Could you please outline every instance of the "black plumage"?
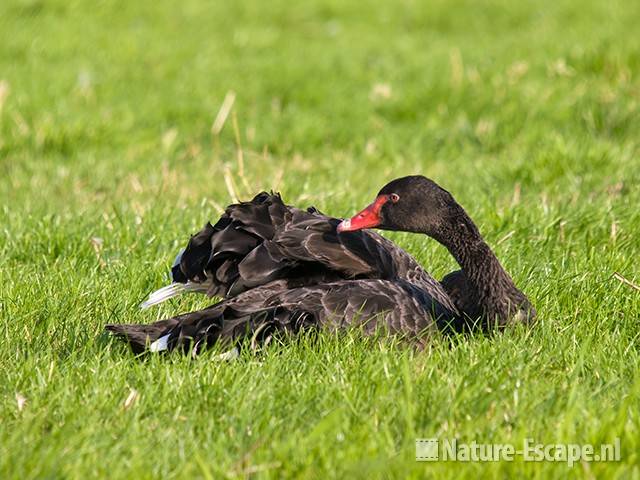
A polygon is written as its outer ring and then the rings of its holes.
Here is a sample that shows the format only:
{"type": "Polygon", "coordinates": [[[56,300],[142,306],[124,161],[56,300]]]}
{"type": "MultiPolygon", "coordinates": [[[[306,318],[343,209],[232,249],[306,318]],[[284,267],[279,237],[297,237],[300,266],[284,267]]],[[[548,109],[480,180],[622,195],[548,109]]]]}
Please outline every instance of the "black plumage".
{"type": "Polygon", "coordinates": [[[193,349],[196,353],[217,342],[234,343],[248,337],[266,339],[275,331],[296,332],[303,328],[316,327],[337,329],[358,325],[368,333],[381,327],[391,334],[405,336],[421,344],[428,337],[427,332],[439,329],[463,330],[476,323],[505,325],[512,320],[530,320],[536,314],[524,295],[513,284],[465,212],[446,191],[424,177],[404,177],[384,186],[373,205],[346,222],[329,217],[312,208],[302,210],[284,204],[278,194],[260,193],[253,200],[229,206],[215,225],[208,224],[191,239],[171,272],[176,285],[170,296],[182,288],[223,298],[221,302],[201,311],[189,313],[149,325],[107,325],[107,330],[125,338],[137,352],[151,345],[153,350],[193,349]],[[462,270],[448,275],[441,283],[432,278],[409,254],[366,226],[426,233],[446,246],[462,266],[462,270]]]}

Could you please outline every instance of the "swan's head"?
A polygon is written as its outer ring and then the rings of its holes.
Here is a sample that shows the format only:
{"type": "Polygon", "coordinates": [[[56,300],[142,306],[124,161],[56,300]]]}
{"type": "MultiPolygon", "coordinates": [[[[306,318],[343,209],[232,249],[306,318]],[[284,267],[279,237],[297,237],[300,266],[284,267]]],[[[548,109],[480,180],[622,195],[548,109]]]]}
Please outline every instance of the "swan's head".
{"type": "Polygon", "coordinates": [[[382,188],[372,203],[356,215],[340,223],[337,228],[337,232],[347,232],[370,228],[423,233],[434,236],[441,230],[443,224],[454,221],[455,213],[459,207],[449,192],[442,188],[433,181],[423,176],[416,175],[399,178],[390,182],[382,188]]]}

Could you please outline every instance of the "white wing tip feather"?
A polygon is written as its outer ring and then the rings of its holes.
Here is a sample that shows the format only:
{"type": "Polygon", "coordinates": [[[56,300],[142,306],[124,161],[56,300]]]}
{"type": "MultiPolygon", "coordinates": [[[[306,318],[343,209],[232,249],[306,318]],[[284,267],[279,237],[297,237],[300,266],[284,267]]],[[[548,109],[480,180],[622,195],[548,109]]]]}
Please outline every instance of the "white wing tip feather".
{"type": "Polygon", "coordinates": [[[212,359],[214,361],[231,361],[236,359],[239,358],[240,354],[238,347],[234,347],[233,349],[227,351],[214,356],[212,359]]]}
{"type": "Polygon", "coordinates": [[[185,284],[179,283],[172,283],[153,292],[149,295],[148,299],[141,303],[140,306],[141,309],[147,309],[154,305],[161,303],[182,293],[187,289],[185,284]]]}
{"type": "Polygon", "coordinates": [[[157,340],[150,344],[149,349],[150,352],[159,352],[164,351],[168,349],[168,342],[170,335],[171,334],[167,334],[157,339],[157,340]]]}

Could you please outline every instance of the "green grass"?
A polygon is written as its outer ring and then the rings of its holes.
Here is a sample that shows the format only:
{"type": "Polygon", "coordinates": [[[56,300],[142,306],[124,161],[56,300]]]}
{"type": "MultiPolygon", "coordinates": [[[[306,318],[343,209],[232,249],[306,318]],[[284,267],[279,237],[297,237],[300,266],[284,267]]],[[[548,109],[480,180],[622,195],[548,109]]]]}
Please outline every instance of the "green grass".
{"type": "MultiPolygon", "coordinates": [[[[337,478],[408,477],[510,476],[640,478],[640,292],[611,277],[615,271],[640,284],[640,68],[639,3],[627,1],[411,1],[241,2],[97,2],[66,0],[8,0],[0,3],[0,458],[1,478],[151,478],[296,477],[337,478]],[[100,333],[108,322],[146,322],[207,305],[207,299],[187,296],[143,313],[136,306],[150,291],[164,284],[171,258],[193,233],[230,201],[229,181],[242,199],[261,189],[278,188],[288,202],[344,217],[366,204],[387,180],[409,173],[427,174],[451,191],[477,222],[504,265],[538,308],[539,321],[531,330],[516,329],[499,336],[438,340],[424,353],[360,337],[304,339],[226,364],[174,356],[139,360],[100,333]],[[416,463],[413,439],[434,436],[519,445],[528,436],[542,442],[602,443],[621,437],[622,459],[617,463],[583,463],[572,467],[550,463],[416,463]],[[220,136],[211,135],[211,124],[230,89],[238,96],[220,136]]],[[[456,267],[451,257],[434,240],[394,233],[393,237],[439,278],[456,267]]]]}

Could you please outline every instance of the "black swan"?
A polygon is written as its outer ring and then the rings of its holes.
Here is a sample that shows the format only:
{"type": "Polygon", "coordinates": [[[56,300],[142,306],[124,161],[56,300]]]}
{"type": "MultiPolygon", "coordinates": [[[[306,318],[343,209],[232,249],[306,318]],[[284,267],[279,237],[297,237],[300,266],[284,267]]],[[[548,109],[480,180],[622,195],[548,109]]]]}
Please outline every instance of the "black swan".
{"type": "Polygon", "coordinates": [[[537,314],[527,298],[515,285],[462,207],[439,185],[424,176],[410,176],[393,180],[381,190],[372,204],[350,219],[344,221],[326,216],[314,208],[302,210],[284,204],[278,194],[260,193],[253,200],[229,206],[215,225],[208,224],[192,238],[172,267],[172,284],[152,294],[143,306],[149,306],[186,291],[197,291],[224,299],[205,309],[146,325],[106,325],[107,330],[127,340],[135,352],[183,349],[196,354],[216,342],[234,343],[248,337],[257,342],[267,341],[277,331],[296,332],[304,328],[321,326],[332,330],[359,325],[368,334],[380,327],[423,344],[431,330],[503,327],[514,322],[532,322],[537,314]],[[435,281],[407,252],[368,228],[424,233],[446,246],[462,268],[445,276],[442,282],[435,281]]]}

